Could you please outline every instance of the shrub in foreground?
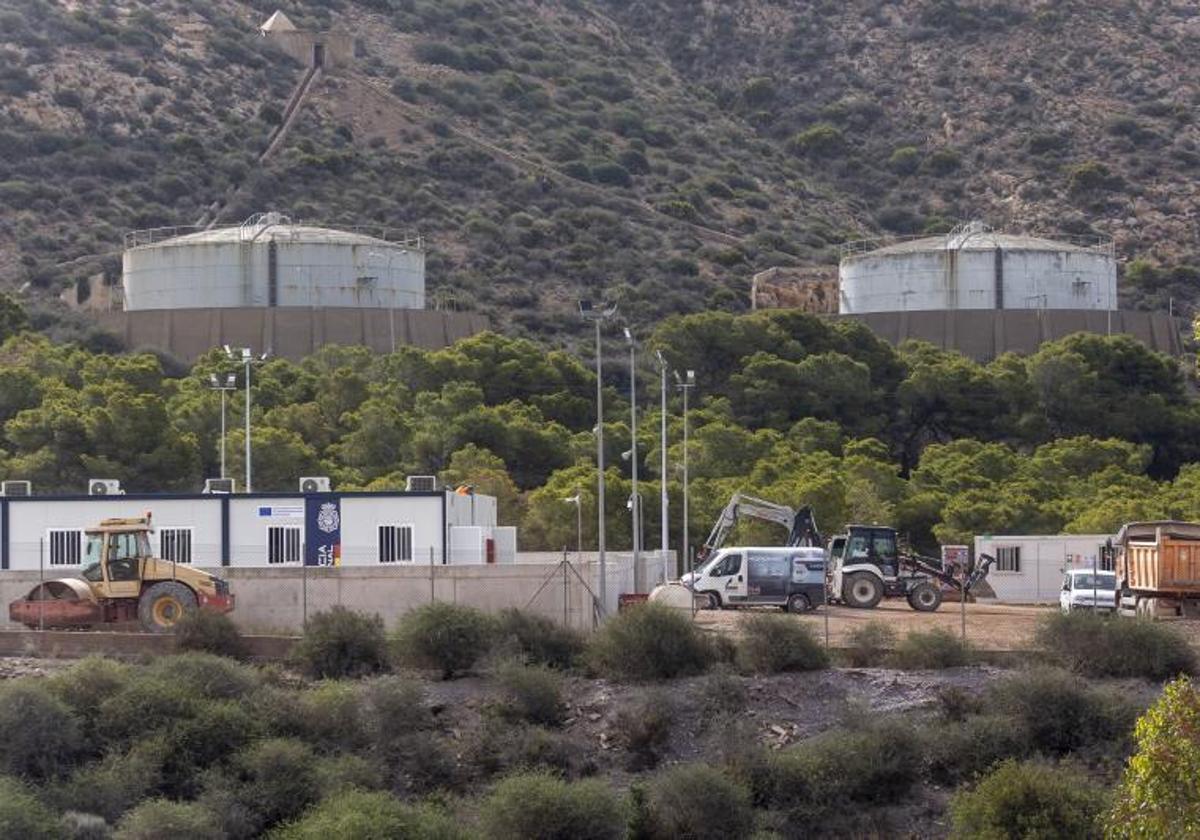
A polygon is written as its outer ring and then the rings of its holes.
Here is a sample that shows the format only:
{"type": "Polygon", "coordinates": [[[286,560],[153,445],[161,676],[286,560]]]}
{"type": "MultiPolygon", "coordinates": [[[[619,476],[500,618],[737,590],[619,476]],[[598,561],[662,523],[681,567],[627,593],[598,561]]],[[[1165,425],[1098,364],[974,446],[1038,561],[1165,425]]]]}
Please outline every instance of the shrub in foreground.
{"type": "Polygon", "coordinates": [[[628,751],[630,769],[637,771],[656,766],[668,745],[675,716],[674,704],[665,692],[654,690],[645,693],[618,711],[616,721],[621,741],[628,751]]]}
{"type": "Polygon", "coordinates": [[[911,670],[924,670],[941,669],[965,666],[970,663],[970,647],[957,634],[943,628],[936,628],[929,631],[912,631],[896,647],[892,656],[894,663],[901,668],[911,670]]]}
{"type": "Polygon", "coordinates": [[[293,650],[292,658],[308,676],[316,679],[333,678],[355,678],[384,671],[388,669],[387,647],[382,618],[377,615],[366,615],[338,606],[326,611],[317,613],[309,619],[303,637],[293,650]]]}
{"type": "Polygon", "coordinates": [[[72,810],[101,816],[113,824],[127,811],[161,785],[163,769],[169,748],[166,739],[160,736],[150,736],[135,742],[128,752],[113,752],[102,759],[79,769],[68,780],[50,790],[50,801],[62,810],[72,810]]]}
{"type": "Polygon", "coordinates": [[[635,606],[608,620],[599,633],[593,636],[587,653],[591,666],[603,677],[622,680],[643,681],[668,679],[701,673],[709,667],[714,657],[712,647],[686,615],[677,610],[659,604],[648,603],[635,606]]]}
{"type": "Polygon", "coordinates": [[[27,840],[58,840],[62,835],[62,831],[53,814],[19,781],[10,777],[0,776],[0,837],[27,840]]]}
{"type": "Polygon", "coordinates": [[[478,735],[467,743],[464,750],[464,759],[486,776],[514,770],[546,770],[567,778],[586,776],[595,769],[587,750],[578,742],[560,731],[547,729],[543,727],[514,725],[499,718],[486,719],[478,735]]]}
{"type": "Polygon", "coordinates": [[[848,635],[846,656],[850,667],[875,667],[883,664],[890,652],[895,647],[897,635],[894,629],[883,621],[875,619],[853,629],[848,635]]]}
{"type": "Polygon", "coordinates": [[[483,834],[493,840],[616,840],[625,836],[626,820],[625,809],[615,793],[604,782],[597,780],[570,782],[542,773],[528,773],[510,776],[499,782],[483,804],[481,818],[483,834]]]}
{"type": "Polygon", "coordinates": [[[1061,755],[1092,744],[1114,745],[1127,738],[1138,712],[1127,699],[1108,689],[1090,687],[1068,672],[1053,669],[1041,668],[1010,676],[994,684],[988,689],[986,705],[990,708],[1002,710],[1022,724],[1028,734],[1032,748],[1050,755],[1061,755]]]}
{"type": "Polygon", "coordinates": [[[498,617],[496,634],[502,648],[509,646],[529,664],[539,664],[558,669],[569,669],[575,664],[585,648],[585,640],[582,634],[573,628],[566,627],[544,616],[515,609],[505,609],[498,617]]]}
{"type": "Polygon", "coordinates": [[[435,602],[414,609],[404,616],[397,627],[392,641],[396,658],[405,664],[439,669],[443,679],[451,679],[455,674],[469,670],[488,650],[492,626],[487,616],[479,610],[465,606],[442,602],[435,602]]]}
{"type": "Polygon", "coordinates": [[[644,814],[642,818],[644,836],[650,840],[670,840],[681,836],[695,840],[721,840],[748,836],[753,832],[754,816],[748,791],[740,784],[713,767],[701,764],[686,764],[673,767],[660,773],[649,785],[643,800],[644,814]]]}
{"type": "Polygon", "coordinates": [[[957,792],[951,803],[954,836],[966,838],[1037,838],[1041,840],[1075,840],[1099,835],[1099,820],[1104,804],[1104,791],[1091,783],[1083,774],[1064,768],[1033,762],[1006,761],[982,778],[974,788],[957,792]]]}
{"type": "Polygon", "coordinates": [[[828,655],[808,625],[791,616],[759,614],[751,616],[743,625],[743,634],[739,644],[738,659],[741,666],[747,670],[759,673],[818,670],[827,667],[829,663],[828,655]]]}
{"type": "Polygon", "coordinates": [[[258,826],[264,828],[298,816],[319,794],[315,755],[308,745],[294,739],[267,739],[256,742],[234,756],[233,764],[237,777],[239,798],[249,811],[255,815],[258,826]]]}
{"type": "Polygon", "coordinates": [[[1182,674],[1196,674],[1198,669],[1197,656],[1185,638],[1172,627],[1146,619],[1134,620],[1079,611],[1067,614],[1055,613],[1045,616],[1040,622],[1036,636],[1037,644],[1061,665],[1088,676],[1099,677],[1141,677],[1154,680],[1164,680],[1182,674]]]}
{"type": "Polygon", "coordinates": [[[127,683],[132,670],[130,666],[118,661],[97,656],[89,656],[67,670],[52,677],[45,682],[48,688],[68,705],[84,724],[89,730],[96,720],[103,701],[121,690],[127,683]]]}
{"type": "Polygon", "coordinates": [[[298,820],[271,833],[270,840],[333,840],[337,838],[360,838],[364,840],[383,840],[387,838],[403,838],[407,840],[465,840],[467,835],[457,827],[452,819],[437,809],[427,806],[409,807],[387,793],[352,790],[328,798],[310,810],[298,820]]]}
{"type": "Polygon", "coordinates": [[[1107,835],[1112,838],[1200,837],[1200,692],[1188,678],[1179,678],[1167,686],[1159,699],[1138,721],[1135,728],[1136,752],[1129,762],[1118,790],[1117,804],[1108,818],[1107,835]]]}
{"type": "Polygon", "coordinates": [[[189,652],[156,659],[140,673],[147,678],[160,678],[185,691],[193,698],[234,699],[248,695],[261,683],[260,673],[252,667],[215,654],[203,652],[189,652]]]}
{"type": "Polygon", "coordinates": [[[839,807],[846,802],[882,805],[900,801],[921,776],[921,747],[913,730],[898,720],[874,727],[869,726],[832,730],[769,756],[764,780],[767,784],[766,799],[776,806],[805,814],[817,814],[839,807]]]}
{"type": "Polygon", "coordinates": [[[222,840],[223,834],[214,815],[200,804],[179,802],[163,799],[146,800],[129,812],[118,823],[113,840],[162,840],[166,838],[186,838],[190,840],[222,840]]]}
{"type": "Polygon", "coordinates": [[[937,784],[954,785],[973,778],[1006,759],[1023,757],[1030,752],[1029,737],[1021,721],[1000,713],[967,717],[959,722],[937,722],[924,731],[922,736],[928,777],[937,784]]]}
{"type": "Polygon", "coordinates": [[[236,626],[227,615],[207,610],[195,610],[186,614],[177,624],[174,630],[179,651],[200,651],[237,659],[245,659],[248,654],[247,646],[236,626]]]}
{"type": "Polygon", "coordinates": [[[77,724],[68,706],[45,687],[28,680],[16,680],[0,688],[0,772],[40,780],[64,773],[72,767],[83,745],[77,724]]]}
{"type": "Polygon", "coordinates": [[[513,662],[501,664],[497,671],[497,679],[502,696],[498,709],[508,718],[546,726],[556,726],[561,722],[563,714],[562,681],[558,674],[544,666],[528,666],[513,662]]]}

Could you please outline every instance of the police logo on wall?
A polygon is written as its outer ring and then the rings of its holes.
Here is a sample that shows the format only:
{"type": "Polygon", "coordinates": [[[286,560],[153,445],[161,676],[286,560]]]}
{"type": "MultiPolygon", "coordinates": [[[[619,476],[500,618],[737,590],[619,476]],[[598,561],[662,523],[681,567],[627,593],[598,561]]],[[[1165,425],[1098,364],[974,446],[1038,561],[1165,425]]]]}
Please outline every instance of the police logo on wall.
{"type": "Polygon", "coordinates": [[[338,530],[340,525],[340,517],[336,504],[329,502],[321,504],[316,520],[316,523],[319,530],[326,533],[332,533],[338,530]]]}

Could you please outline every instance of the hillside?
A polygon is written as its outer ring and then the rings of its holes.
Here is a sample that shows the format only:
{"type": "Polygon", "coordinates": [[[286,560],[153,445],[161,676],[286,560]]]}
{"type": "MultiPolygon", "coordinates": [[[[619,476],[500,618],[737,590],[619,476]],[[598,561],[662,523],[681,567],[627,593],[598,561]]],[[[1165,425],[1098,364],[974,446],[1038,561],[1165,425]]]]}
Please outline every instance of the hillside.
{"type": "Polygon", "coordinates": [[[969,217],[1016,228],[1111,234],[1132,266],[1123,291],[1128,304],[1154,307],[1196,296],[1195,170],[1200,160],[1191,110],[1200,97],[1200,16],[1184,2],[1017,3],[903,0],[889,4],[649,0],[538,3],[531,0],[366,0],[332,3],[218,0],[203,5],[122,0],[84,6],[41,0],[0,1],[0,280],[47,295],[100,267],[114,274],[126,228],[195,223],[212,202],[232,197],[221,220],[232,223],[267,208],[326,223],[378,223],[419,230],[430,243],[429,286],[443,300],[487,312],[498,326],[521,333],[556,335],[573,330],[574,299],[607,292],[637,322],[707,308],[741,308],[752,272],[775,265],[833,265],[839,241],[875,233],[937,231],[969,217]],[[324,77],[281,151],[260,166],[259,155],[302,68],[257,37],[256,26],[279,5],[300,27],[349,29],[359,40],[357,64],[324,77]]]}

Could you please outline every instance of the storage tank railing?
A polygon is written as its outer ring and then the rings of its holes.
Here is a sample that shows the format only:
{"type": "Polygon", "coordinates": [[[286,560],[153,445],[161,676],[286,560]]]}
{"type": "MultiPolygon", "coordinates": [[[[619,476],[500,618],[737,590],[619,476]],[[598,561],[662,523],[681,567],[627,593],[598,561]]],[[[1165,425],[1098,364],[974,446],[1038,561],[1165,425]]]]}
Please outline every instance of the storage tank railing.
{"type": "Polygon", "coordinates": [[[1030,248],[1052,250],[1054,245],[1062,245],[1080,251],[1115,257],[1115,245],[1112,237],[1100,234],[1085,235],[1024,233],[1012,234],[987,229],[970,231],[957,227],[949,233],[941,234],[884,235],[844,242],[838,245],[841,259],[864,255],[885,248],[923,241],[940,242],[940,248],[961,247],[967,244],[984,243],[987,237],[1003,236],[1007,239],[1030,239],[1030,248]]]}

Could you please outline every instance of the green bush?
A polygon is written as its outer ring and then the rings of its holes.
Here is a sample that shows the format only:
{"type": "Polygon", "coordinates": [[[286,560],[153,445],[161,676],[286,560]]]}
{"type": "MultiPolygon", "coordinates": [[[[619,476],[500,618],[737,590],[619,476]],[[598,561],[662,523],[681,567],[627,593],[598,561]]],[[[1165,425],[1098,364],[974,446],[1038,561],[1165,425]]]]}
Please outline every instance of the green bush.
{"type": "Polygon", "coordinates": [[[1001,710],[1018,720],[1026,730],[1033,748],[1050,755],[1061,755],[1091,744],[1111,745],[1128,736],[1138,711],[1127,699],[1113,691],[1090,687],[1068,672],[1051,669],[1035,669],[1028,672],[1012,675],[992,685],[986,693],[986,707],[1001,710]]]}
{"type": "Polygon", "coordinates": [[[584,745],[564,733],[537,726],[514,725],[499,718],[486,719],[482,728],[466,746],[464,752],[464,759],[484,775],[489,776],[514,770],[547,770],[568,778],[583,776],[595,769],[584,745]]]}
{"type": "Polygon", "coordinates": [[[140,672],[129,679],[124,687],[101,702],[97,719],[104,722],[97,734],[114,743],[123,744],[148,733],[160,732],[175,725],[180,720],[193,716],[200,701],[192,696],[185,687],[161,677],[151,677],[140,672]]]}
{"type": "Polygon", "coordinates": [[[385,785],[381,768],[375,763],[361,756],[352,754],[343,754],[319,758],[314,767],[319,791],[324,796],[335,795],[352,789],[369,790],[383,789],[385,785]]]}
{"type": "Polygon", "coordinates": [[[921,746],[913,730],[900,721],[891,720],[878,725],[832,730],[771,755],[766,769],[767,797],[770,804],[812,816],[843,806],[847,803],[882,805],[900,801],[921,776],[921,746]]]}
{"type": "Polygon", "coordinates": [[[527,773],[509,776],[500,781],[482,805],[481,822],[484,834],[492,840],[616,840],[625,836],[626,817],[622,803],[606,783],[596,780],[570,782],[542,773],[527,773]]]}
{"type": "Polygon", "coordinates": [[[647,603],[630,608],[609,619],[590,642],[587,655],[592,668],[604,677],[621,680],[643,681],[669,679],[700,673],[708,668],[714,657],[713,648],[686,615],[677,610],[659,604],[647,603]]]}
{"type": "Polygon", "coordinates": [[[413,609],[402,618],[393,637],[393,649],[399,661],[412,665],[439,669],[443,679],[451,679],[455,674],[468,670],[487,652],[492,634],[492,624],[486,615],[474,608],[442,602],[435,602],[413,609]]]}
{"type": "Polygon", "coordinates": [[[317,613],[309,619],[302,639],[292,651],[293,661],[310,677],[316,679],[335,678],[355,678],[387,670],[388,664],[386,641],[382,619],[377,615],[366,615],[336,605],[329,610],[317,613]]]}
{"type": "Polygon", "coordinates": [[[744,679],[725,667],[719,667],[703,678],[697,687],[696,696],[700,697],[700,706],[703,719],[707,721],[717,718],[723,718],[738,714],[746,708],[747,692],[744,679]]]}
{"type": "Polygon", "coordinates": [[[910,670],[941,669],[965,666],[970,663],[971,655],[969,645],[953,632],[943,628],[936,628],[929,631],[912,631],[897,645],[892,655],[892,660],[898,667],[910,670]]]}
{"type": "Polygon", "coordinates": [[[320,792],[313,750],[302,742],[292,739],[265,739],[252,744],[233,757],[232,763],[237,779],[239,800],[255,815],[259,830],[296,817],[310,804],[316,800],[320,792]]]}
{"type": "Polygon", "coordinates": [[[1040,621],[1036,635],[1036,643],[1062,666],[1091,677],[1141,677],[1154,680],[1170,679],[1180,674],[1193,674],[1197,672],[1197,657],[1187,640],[1172,627],[1144,619],[1130,620],[1084,612],[1060,613],[1056,612],[1046,616],[1040,621]]]}
{"type": "Polygon", "coordinates": [[[853,667],[875,667],[883,664],[887,657],[895,646],[897,637],[894,629],[884,621],[874,619],[854,629],[847,635],[847,648],[846,655],[848,663],[853,667]]]}
{"type": "Polygon", "coordinates": [[[124,816],[117,825],[113,840],[163,840],[168,837],[190,840],[223,840],[223,834],[220,829],[216,816],[199,804],[179,802],[163,799],[156,799],[143,802],[124,816]]]}
{"type": "Polygon", "coordinates": [[[617,730],[621,741],[629,753],[630,769],[639,770],[656,766],[669,742],[675,717],[675,706],[668,694],[655,690],[646,692],[619,710],[616,717],[617,730]]]}
{"type": "Polygon", "coordinates": [[[207,610],[194,610],[183,617],[176,625],[174,631],[179,649],[183,651],[199,651],[237,659],[245,659],[248,654],[247,646],[236,626],[227,615],[207,610]]]}
{"type": "Polygon", "coordinates": [[[271,840],[333,840],[337,838],[354,838],[358,840],[384,840],[390,838],[402,838],[406,840],[464,840],[469,835],[457,826],[452,818],[440,811],[428,806],[410,807],[386,793],[352,790],[329,797],[296,821],[270,833],[271,840]]]}
{"type": "Polygon", "coordinates": [[[794,153],[816,158],[827,158],[840,154],[845,150],[846,142],[842,132],[834,126],[828,123],[820,123],[792,136],[788,143],[789,149],[794,153]]]}
{"type": "Polygon", "coordinates": [[[742,637],[739,642],[738,661],[745,670],[759,673],[818,670],[829,666],[828,655],[808,625],[791,616],[761,615],[752,615],[742,625],[742,637]]]}
{"type": "Polygon", "coordinates": [[[77,723],[68,706],[45,686],[28,680],[16,680],[0,687],[0,773],[40,780],[57,776],[70,770],[78,758],[84,745],[77,723]]]}
{"type": "Polygon", "coordinates": [[[920,168],[922,156],[920,150],[911,146],[905,146],[894,149],[888,160],[888,166],[892,171],[902,175],[909,175],[914,173],[920,168]]]}
{"type": "Polygon", "coordinates": [[[386,676],[371,680],[358,688],[359,712],[369,744],[390,764],[407,750],[406,739],[411,734],[432,729],[433,719],[422,685],[413,680],[396,676],[386,676]]]}
{"type": "Polygon", "coordinates": [[[1091,783],[1083,774],[1063,768],[1032,762],[1005,761],[981,779],[973,789],[957,791],[950,805],[954,838],[1037,838],[1041,840],[1072,840],[1099,836],[1100,818],[1104,802],[1104,791],[1091,783]]]}
{"type": "Polygon", "coordinates": [[[114,660],[91,655],[66,671],[52,677],[46,681],[47,687],[65,702],[89,729],[95,722],[102,702],[125,687],[133,670],[129,666],[114,660]]]}
{"type": "Polygon", "coordinates": [[[24,840],[59,840],[63,833],[58,821],[52,813],[18,780],[10,777],[0,776],[0,837],[24,840]]]}
{"type": "Polygon", "coordinates": [[[555,672],[543,666],[527,666],[512,662],[502,664],[497,671],[496,679],[501,690],[501,698],[498,709],[505,717],[545,726],[557,726],[562,720],[564,709],[561,677],[555,672]]]}
{"type": "Polygon", "coordinates": [[[109,824],[102,816],[72,811],[67,811],[62,818],[62,836],[70,840],[111,840],[112,834],[109,824]]]}
{"type": "Polygon", "coordinates": [[[647,836],[651,840],[667,840],[684,837],[694,840],[720,840],[750,836],[754,825],[754,814],[747,789],[719,770],[703,764],[686,764],[673,767],[660,773],[649,785],[645,800],[647,836]]]}
{"type": "Polygon", "coordinates": [[[162,782],[163,770],[169,747],[164,737],[148,737],[134,743],[127,752],[112,752],[99,761],[78,769],[68,780],[49,791],[49,800],[63,811],[74,811],[97,815],[114,824],[122,815],[148,795],[156,792],[162,782]]]}
{"type": "Polygon", "coordinates": [[[510,646],[531,664],[540,664],[559,669],[569,669],[577,662],[585,647],[585,639],[579,631],[559,624],[544,616],[511,608],[501,612],[497,620],[496,636],[502,648],[510,646]]]}
{"type": "Polygon", "coordinates": [[[1136,752],[1129,762],[1119,787],[1116,804],[1107,820],[1107,836],[1113,840],[1151,840],[1157,837],[1200,837],[1200,692],[1188,678],[1180,678],[1167,685],[1158,701],[1138,720],[1135,730],[1136,752]]]}
{"type": "Polygon", "coordinates": [[[260,676],[254,668],[211,653],[199,652],[190,652],[156,659],[139,674],[139,678],[160,679],[182,689],[192,697],[215,699],[232,699],[246,696],[260,684],[260,676]]]}
{"type": "Polygon", "coordinates": [[[355,685],[343,682],[325,682],[300,693],[298,699],[293,691],[277,690],[271,693],[284,699],[281,709],[294,716],[272,727],[272,731],[282,734],[295,734],[319,749],[334,751],[353,751],[370,745],[370,738],[362,706],[362,697],[355,685]]]}
{"type": "Polygon", "coordinates": [[[1006,759],[1023,757],[1030,752],[1029,736],[1022,722],[1015,718],[999,713],[968,717],[958,722],[938,721],[922,733],[928,779],[938,784],[951,786],[973,778],[1006,759]]]}
{"type": "Polygon", "coordinates": [[[262,732],[262,724],[253,711],[234,701],[207,701],[199,704],[192,716],[180,718],[166,733],[168,748],[163,768],[163,790],[169,795],[188,798],[195,793],[199,783],[201,771],[215,764],[260,736],[262,732]]]}

